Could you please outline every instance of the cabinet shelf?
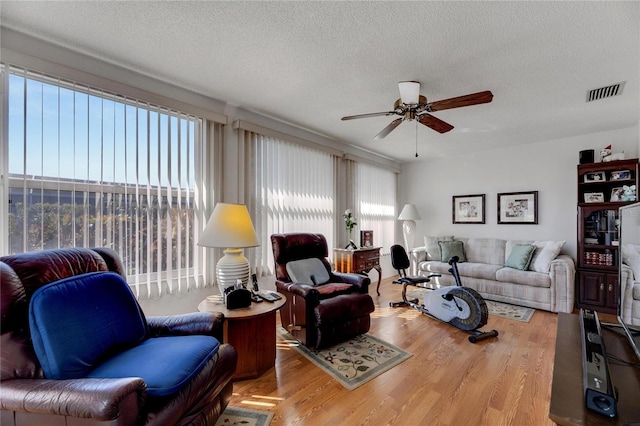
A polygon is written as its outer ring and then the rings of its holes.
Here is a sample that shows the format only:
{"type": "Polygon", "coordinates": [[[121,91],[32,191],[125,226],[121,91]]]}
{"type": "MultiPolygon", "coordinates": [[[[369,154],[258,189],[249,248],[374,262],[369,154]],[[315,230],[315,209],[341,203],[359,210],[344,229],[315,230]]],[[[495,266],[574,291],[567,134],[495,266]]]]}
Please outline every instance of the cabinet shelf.
{"type": "Polygon", "coordinates": [[[611,180],[595,181],[583,182],[579,182],[579,185],[584,186],[596,186],[606,184],[604,185],[615,184],[621,184],[619,185],[615,185],[618,186],[626,184],[635,184],[635,179],[617,179],[611,180]]]}

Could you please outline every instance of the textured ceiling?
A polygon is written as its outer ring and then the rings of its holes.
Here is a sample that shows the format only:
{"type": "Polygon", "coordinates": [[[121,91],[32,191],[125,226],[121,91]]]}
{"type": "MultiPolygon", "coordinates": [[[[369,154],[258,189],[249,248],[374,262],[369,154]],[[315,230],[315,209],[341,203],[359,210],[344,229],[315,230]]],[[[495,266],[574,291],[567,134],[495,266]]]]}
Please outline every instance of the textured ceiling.
{"type": "Polygon", "coordinates": [[[184,2],[68,2],[17,2],[4,0],[0,10],[2,25],[31,34],[251,111],[258,112],[401,161],[413,160],[416,142],[416,122],[405,122],[386,138],[376,142],[372,138],[395,117],[379,117],[343,122],[341,116],[390,110],[398,96],[397,81],[414,80],[422,83],[421,94],[433,101],[485,90],[493,91],[493,103],[433,113],[456,127],[445,135],[419,125],[417,133],[420,158],[484,150],[634,126],[638,124],[640,112],[640,2],[184,2]],[[623,95],[586,104],[586,90],[626,81],[623,95]]]}

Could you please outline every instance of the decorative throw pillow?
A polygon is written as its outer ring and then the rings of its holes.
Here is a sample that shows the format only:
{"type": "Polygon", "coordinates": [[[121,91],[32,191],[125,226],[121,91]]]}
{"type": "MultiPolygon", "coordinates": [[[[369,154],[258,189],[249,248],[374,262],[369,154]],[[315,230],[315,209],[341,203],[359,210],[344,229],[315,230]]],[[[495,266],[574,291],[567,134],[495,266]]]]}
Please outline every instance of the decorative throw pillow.
{"type": "Polygon", "coordinates": [[[442,256],[438,242],[441,241],[451,241],[455,238],[452,236],[424,236],[426,252],[426,260],[428,261],[435,260],[440,261],[442,256]]]}
{"type": "Polygon", "coordinates": [[[530,263],[529,269],[537,272],[546,273],[550,272],[550,264],[559,254],[565,243],[565,241],[535,241],[533,244],[537,247],[530,263]]]}
{"type": "Polygon", "coordinates": [[[463,243],[462,241],[439,241],[438,243],[441,253],[441,262],[448,262],[451,257],[456,256],[459,258],[458,262],[466,262],[466,257],[464,252],[463,243]]]}
{"type": "Polygon", "coordinates": [[[318,258],[309,258],[288,262],[286,265],[286,269],[292,281],[298,283],[302,283],[310,285],[316,285],[323,284],[329,281],[330,277],[326,268],[322,261],[318,258]]]}
{"type": "Polygon", "coordinates": [[[522,270],[527,270],[531,261],[534,252],[536,248],[534,245],[529,244],[525,245],[523,244],[519,244],[514,246],[509,256],[504,265],[506,267],[522,270]]]}

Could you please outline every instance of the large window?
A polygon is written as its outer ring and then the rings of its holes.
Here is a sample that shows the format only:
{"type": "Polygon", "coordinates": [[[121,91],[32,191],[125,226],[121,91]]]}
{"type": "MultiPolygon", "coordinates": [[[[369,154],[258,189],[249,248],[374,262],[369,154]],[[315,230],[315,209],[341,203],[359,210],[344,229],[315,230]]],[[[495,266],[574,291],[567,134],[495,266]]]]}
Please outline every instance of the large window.
{"type": "Polygon", "coordinates": [[[363,230],[373,230],[373,245],[382,247],[381,253],[386,254],[390,253],[390,248],[395,242],[396,208],[396,184],[397,177],[396,173],[385,169],[362,162],[355,162],[351,168],[354,178],[353,196],[355,207],[355,215],[358,220],[358,229],[363,230]]]}
{"type": "Polygon", "coordinates": [[[198,218],[197,180],[195,159],[202,156],[202,119],[182,113],[36,73],[12,68],[2,81],[8,86],[8,196],[7,245],[9,253],[14,253],[60,247],[82,247],[105,246],[114,249],[123,259],[130,282],[147,283],[149,294],[163,293],[162,288],[188,288],[196,277],[199,251],[195,244],[198,218]]]}
{"type": "Polygon", "coordinates": [[[247,176],[245,184],[246,203],[252,217],[261,246],[247,251],[252,265],[259,275],[273,274],[274,263],[270,240],[271,235],[277,233],[304,232],[321,233],[326,237],[329,249],[333,248],[335,212],[335,198],[336,164],[338,159],[332,154],[297,144],[247,131],[241,131],[246,153],[246,172],[247,176]]]}

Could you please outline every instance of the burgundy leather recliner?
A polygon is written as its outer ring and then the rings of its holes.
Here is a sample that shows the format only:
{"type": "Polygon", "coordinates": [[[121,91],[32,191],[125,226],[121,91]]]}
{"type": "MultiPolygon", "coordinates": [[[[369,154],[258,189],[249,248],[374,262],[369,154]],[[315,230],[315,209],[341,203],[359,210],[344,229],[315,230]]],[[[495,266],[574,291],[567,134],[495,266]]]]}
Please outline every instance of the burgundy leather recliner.
{"type": "Polygon", "coordinates": [[[366,275],[340,273],[332,270],[327,258],[328,250],[326,239],[322,234],[304,233],[272,234],[271,239],[275,265],[277,291],[287,296],[287,304],[280,309],[282,326],[294,337],[304,345],[311,348],[321,348],[345,341],[360,334],[368,332],[370,327],[370,313],[374,311],[373,301],[367,292],[371,281],[366,275]],[[321,261],[328,275],[328,282],[321,284],[293,282],[287,270],[287,263],[315,257],[321,261]]]}
{"type": "MultiPolygon", "coordinates": [[[[115,252],[106,248],[92,249],[72,248],[40,251],[0,257],[0,339],[0,422],[3,426],[16,425],[213,425],[229,403],[233,386],[231,379],[236,367],[237,357],[235,349],[230,344],[221,344],[217,353],[190,382],[173,395],[153,398],[147,395],[145,382],[141,378],[47,380],[35,354],[29,331],[28,309],[30,298],[37,289],[49,283],[65,278],[90,272],[113,271],[125,277],[123,265],[115,252]]],[[[184,315],[146,318],[149,333],[151,337],[197,334],[212,335],[222,342],[223,315],[219,313],[193,313],[184,315]]]]}

